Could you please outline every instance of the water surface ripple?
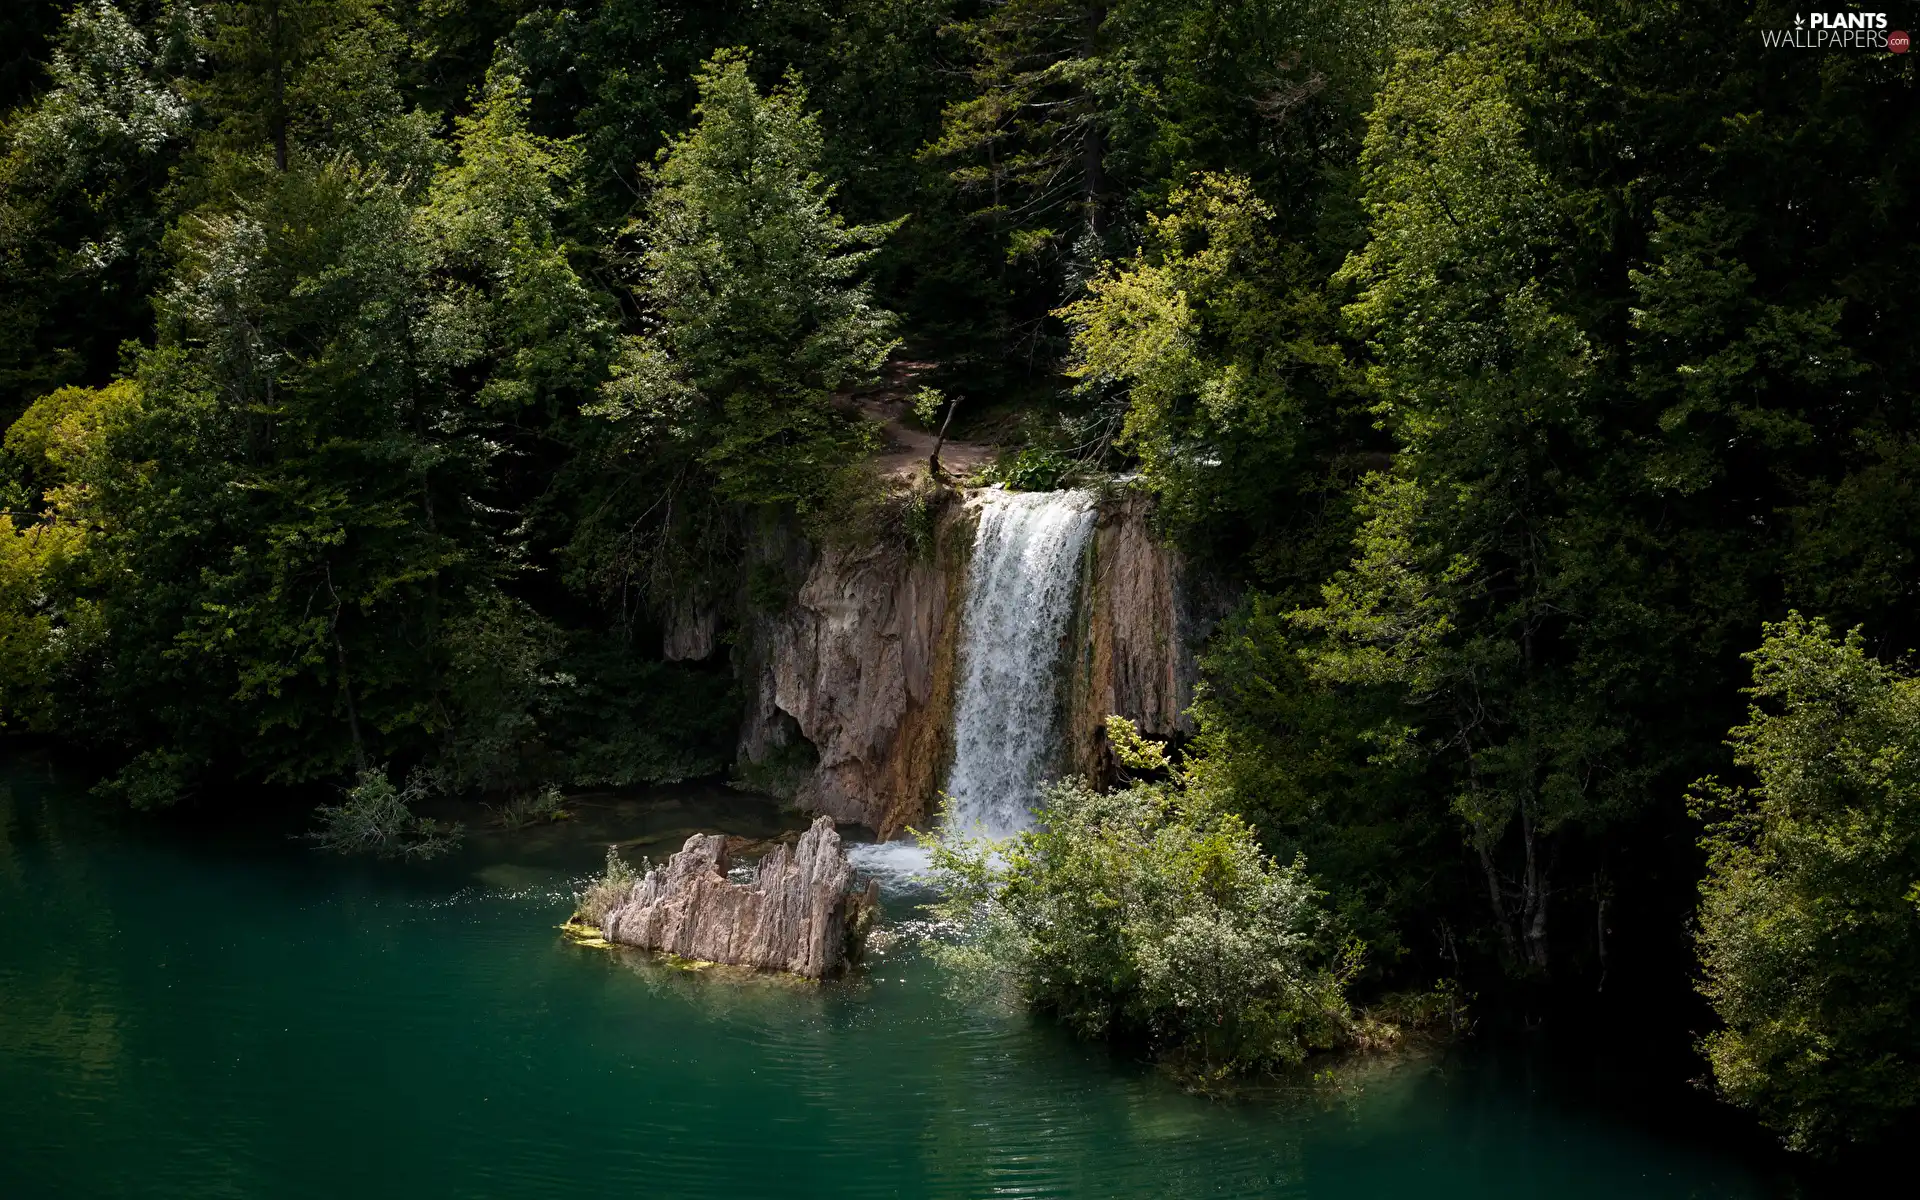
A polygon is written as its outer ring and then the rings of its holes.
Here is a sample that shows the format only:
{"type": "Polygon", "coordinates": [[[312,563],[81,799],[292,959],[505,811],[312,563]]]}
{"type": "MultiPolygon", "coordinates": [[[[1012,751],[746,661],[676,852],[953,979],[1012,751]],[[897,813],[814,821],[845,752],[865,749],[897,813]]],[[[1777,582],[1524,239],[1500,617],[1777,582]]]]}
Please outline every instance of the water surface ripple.
{"type": "Polygon", "coordinates": [[[85,821],[44,782],[18,774],[0,797],[0,1188],[4,1197],[795,1197],[1526,1196],[1760,1196],[1760,1185],[1740,1165],[1544,1099],[1523,1072],[1469,1062],[1401,1068],[1331,1102],[1223,1105],[1183,1094],[1156,1073],[1012,1011],[949,998],[936,969],[908,944],[885,953],[862,978],[823,986],[720,980],[565,944],[553,928],[567,913],[565,880],[599,858],[595,845],[551,846],[544,861],[519,861],[515,841],[490,841],[455,863],[413,866],[342,863],[281,840],[209,839],[85,821]]]}

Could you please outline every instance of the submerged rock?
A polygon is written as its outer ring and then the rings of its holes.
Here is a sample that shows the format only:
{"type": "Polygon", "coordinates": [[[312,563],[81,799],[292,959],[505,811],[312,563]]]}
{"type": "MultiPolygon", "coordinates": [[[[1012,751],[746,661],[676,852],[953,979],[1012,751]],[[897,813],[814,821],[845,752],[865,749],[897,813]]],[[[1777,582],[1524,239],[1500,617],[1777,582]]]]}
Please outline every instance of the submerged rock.
{"type": "Polygon", "coordinates": [[[727,880],[730,863],[726,836],[696,834],[662,867],[652,868],[606,916],[601,929],[607,941],[670,953],[690,959],[785,971],[817,980],[840,969],[856,952],[877,903],[877,885],[869,883],[863,892],[852,891],[856,878],[830,818],[820,817],[792,848],[777,845],[760,863],[754,880],[743,884],[727,880]]]}

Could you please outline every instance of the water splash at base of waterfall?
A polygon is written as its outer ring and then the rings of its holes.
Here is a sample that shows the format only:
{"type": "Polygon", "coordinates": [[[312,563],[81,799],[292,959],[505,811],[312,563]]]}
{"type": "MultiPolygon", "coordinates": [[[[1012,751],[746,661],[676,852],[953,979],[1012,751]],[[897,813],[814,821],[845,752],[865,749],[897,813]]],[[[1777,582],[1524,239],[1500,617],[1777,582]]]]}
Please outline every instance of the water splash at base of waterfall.
{"type": "Polygon", "coordinates": [[[849,843],[846,848],[849,861],[860,876],[878,880],[883,893],[890,896],[910,896],[931,891],[931,880],[929,876],[932,859],[931,852],[914,840],[897,840],[883,843],[849,843]]]}
{"type": "Polygon", "coordinates": [[[1031,808],[1057,751],[1062,695],[1061,656],[1079,589],[1081,559],[1095,522],[1093,495],[1085,490],[1042,493],[984,493],[969,570],[960,636],[960,667],[954,714],[955,759],[948,783],[950,829],[970,835],[1004,836],[1032,825],[1031,808]]]}

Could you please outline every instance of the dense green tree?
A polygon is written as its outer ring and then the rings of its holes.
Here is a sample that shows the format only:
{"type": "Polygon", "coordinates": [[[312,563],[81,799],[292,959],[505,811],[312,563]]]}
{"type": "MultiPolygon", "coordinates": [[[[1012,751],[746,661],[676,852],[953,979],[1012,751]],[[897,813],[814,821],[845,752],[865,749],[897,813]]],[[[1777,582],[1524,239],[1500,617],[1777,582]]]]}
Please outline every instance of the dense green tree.
{"type": "Polygon", "coordinates": [[[1203,175],[1171,194],[1169,210],[1149,216],[1143,250],[1090,280],[1084,298],[1059,310],[1074,333],[1069,373],[1117,431],[1116,445],[1136,458],[1148,484],[1161,496],[1161,517],[1185,546],[1222,560],[1247,555],[1279,577],[1314,539],[1307,519],[1274,520],[1274,512],[1312,513],[1300,497],[1337,489],[1341,457],[1363,443],[1365,391],[1339,340],[1339,315],[1308,249],[1276,238],[1273,212],[1241,177],[1203,175]]]}
{"type": "Polygon", "coordinates": [[[422,188],[444,154],[435,117],[412,104],[401,88],[409,48],[405,35],[379,0],[252,0],[213,5],[192,41],[203,60],[186,90],[197,106],[200,131],[177,186],[183,206],[220,205],[229,196],[271,186],[258,177],[346,157],[422,188]]]}
{"type": "Polygon", "coordinates": [[[973,219],[1003,262],[997,269],[1009,314],[1006,338],[1028,362],[1050,367],[1063,348],[1048,313],[1133,239],[1149,206],[1160,206],[1196,172],[1226,170],[1255,181],[1256,191],[1280,202],[1295,239],[1315,250],[1338,221],[1328,201],[1330,172],[1357,139],[1378,46],[1381,5],[1259,0],[1221,4],[1082,3],[1077,0],[1004,0],[950,27],[970,63],[971,91],[947,107],[940,135],[922,154],[946,166],[973,204],[973,219]]]}
{"type": "Polygon", "coordinates": [[[1433,768],[1389,737],[1402,714],[1400,690],[1389,685],[1329,687],[1315,679],[1305,642],[1288,618],[1292,606],[1279,597],[1257,594],[1210,638],[1193,712],[1197,726],[1186,768],[1199,789],[1252,822],[1266,851],[1284,862],[1303,857],[1341,929],[1367,943],[1370,978],[1394,978],[1430,966],[1457,973],[1464,939],[1476,925],[1472,877],[1462,874],[1456,827],[1444,805],[1433,800],[1433,768]]]}
{"type": "MultiPolygon", "coordinates": [[[[1346,316],[1365,341],[1376,412],[1396,453],[1352,495],[1358,527],[1351,559],[1260,653],[1281,662],[1294,645],[1308,664],[1302,692],[1401,698],[1371,733],[1384,763],[1419,762],[1436,809],[1457,823],[1485,915],[1476,921],[1513,965],[1545,971],[1570,950],[1592,971],[1609,950],[1594,934],[1562,939],[1549,913],[1573,900],[1589,910],[1576,929],[1605,931],[1610,875],[1672,828],[1680,785],[1715,761],[1713,723],[1729,721],[1735,654],[1796,587],[1891,598],[1902,552],[1850,534],[1897,521],[1906,403],[1884,384],[1906,353],[1882,334],[1902,302],[1850,303],[1850,291],[1905,272],[1868,233],[1887,218],[1866,196],[1898,166],[1869,162],[1861,129],[1898,137],[1900,77],[1869,56],[1835,61],[1817,87],[1815,64],[1733,40],[1718,17],[1634,4],[1556,10],[1492,4],[1416,13],[1377,96],[1360,165],[1367,238],[1334,281],[1355,291],[1346,316]],[[1792,226],[1808,202],[1822,209],[1825,237],[1797,267],[1784,246],[1748,233],[1792,226]],[[1709,40],[1734,47],[1729,62],[1704,69],[1695,49],[1709,40]],[[1860,172],[1836,171],[1828,156],[1858,147],[1860,172]],[[1790,138],[1837,119],[1848,137],[1790,138]],[[1851,213],[1826,181],[1855,179],[1851,213]],[[1861,574],[1824,568],[1852,554],[1861,574]]],[[[1658,855],[1638,858],[1652,892],[1675,863],[1658,855]]]]}
{"type": "MultiPolygon", "coordinates": [[[[952,838],[932,842],[934,873],[946,895],[938,910],[944,918],[975,932],[975,940],[946,950],[947,957],[976,979],[1008,972],[1024,1000],[1085,1036],[1137,1039],[1181,1057],[1199,1074],[1252,1071],[1301,1060],[1308,1051],[1347,1042],[1353,1022],[1342,992],[1362,949],[1329,945],[1326,918],[1302,862],[1281,865],[1266,857],[1245,822],[1177,771],[1166,783],[1144,779],[1102,794],[1074,781],[1052,787],[1039,814],[1039,828],[1000,844],[952,838]]],[[[1112,718],[1108,729],[1123,763],[1145,775],[1170,769],[1162,745],[1143,740],[1123,719],[1112,718]]]]}
{"type": "MultiPolygon", "coordinates": [[[[647,330],[626,338],[594,414],[614,424],[613,465],[650,476],[659,492],[635,499],[658,510],[660,522],[675,521],[672,498],[697,515],[703,503],[790,505],[805,513],[826,503],[869,440],[864,423],[833,403],[833,392],[870,379],[894,345],[892,315],[874,305],[861,273],[892,225],[846,226],[831,206],[834,189],[818,173],[822,138],[796,81],[762,94],[751,79],[747,55],[721,51],[699,76],[701,97],[693,129],[666,148],[651,172],[648,206],[632,226],[634,294],[647,330]]],[[[618,544],[612,562],[631,562],[618,544]]]]}
{"type": "Polygon", "coordinates": [[[1870,1138],[1920,1106],[1920,775],[1920,680],[1868,657],[1858,630],[1837,640],[1824,623],[1795,615],[1772,625],[1752,660],[1754,708],[1731,734],[1736,765],[1752,772],[1754,787],[1730,788],[1708,778],[1699,788],[1702,807],[1713,818],[1705,842],[1710,857],[1697,934],[1705,972],[1701,988],[1726,1026],[1703,1041],[1721,1092],[1755,1111],[1797,1148],[1826,1150],[1870,1138]]]}
{"type": "Polygon", "coordinates": [[[511,51],[524,66],[533,92],[535,126],[548,133],[578,136],[586,169],[571,219],[607,238],[618,233],[644,195],[642,173],[675,130],[684,127],[697,97],[693,80],[703,61],[719,46],[739,43],[744,6],[733,3],[682,3],[671,0],[602,0],[598,3],[540,7],[523,15],[510,38],[511,51]]]}
{"type": "Polygon", "coordinates": [[[150,328],[146,297],[157,282],[154,255],[167,220],[167,206],[160,195],[190,128],[190,107],[179,86],[188,30],[178,21],[146,30],[108,0],[94,0],[69,10],[48,69],[48,86],[31,103],[9,114],[0,130],[0,417],[10,422],[36,397],[65,383],[102,383],[116,365],[119,343],[150,328]]]}
{"type": "Polygon", "coordinates": [[[638,243],[636,296],[658,323],[658,334],[630,339],[603,406],[604,415],[692,432],[724,498],[748,502],[818,502],[834,472],[860,443],[858,431],[828,403],[832,392],[871,377],[892,347],[892,317],[874,306],[860,273],[892,225],[846,226],[830,206],[835,189],[820,176],[821,137],[798,84],[783,85],[762,97],[749,76],[746,57],[722,53],[703,68],[693,130],[664,150],[645,212],[631,231],[638,243]]]}
{"type": "Polygon", "coordinates": [[[62,610],[53,594],[71,585],[63,577],[76,568],[84,546],[84,534],[69,523],[17,523],[11,514],[0,516],[0,725],[46,728],[51,725],[54,678],[63,665],[63,641],[75,637],[78,613],[62,610]]]}
{"type": "Polygon", "coordinates": [[[140,799],[162,799],[209,766],[290,781],[328,776],[422,744],[448,717],[433,693],[446,654],[441,629],[515,567],[512,519],[487,505],[498,421],[570,387],[585,393],[603,374],[603,322],[551,236],[552,190],[568,168],[566,152],[525,132],[518,81],[502,75],[457,129],[451,162],[425,186],[341,155],[321,160],[296,141],[287,169],[262,176],[249,195],[187,217],[172,240],[179,265],[161,301],[162,344],[142,357],[134,382],[139,399],[56,502],[64,518],[90,529],[89,551],[103,561],[107,623],[101,720],[142,753],[125,784],[140,799]],[[249,729],[238,745],[220,730],[249,729]]]}
{"type": "Polygon", "coordinates": [[[890,221],[910,211],[912,217],[880,247],[871,265],[875,296],[902,316],[913,357],[935,362],[941,377],[975,394],[992,395],[1004,389],[1009,371],[1001,356],[1005,299],[994,265],[1004,253],[968,215],[969,204],[941,164],[923,161],[916,152],[939,133],[943,112],[970,84],[949,59],[945,31],[962,5],[956,0],[780,0],[760,7],[740,38],[757,42],[756,61],[764,79],[781,70],[798,71],[818,112],[823,141],[822,172],[837,182],[836,207],[852,222],[890,221]]]}
{"type": "Polygon", "coordinates": [[[1003,227],[1009,255],[1017,257],[1079,242],[1082,262],[1097,257],[1111,214],[1113,184],[1109,179],[1110,126],[1128,109],[1144,102],[1147,85],[1118,27],[1125,18],[1106,4],[1071,0],[1010,0],[987,6],[979,19],[955,28],[974,52],[976,93],[949,108],[941,140],[929,148],[932,154],[974,160],[956,169],[956,179],[984,196],[987,216],[1003,227]]]}
{"type": "Polygon", "coordinates": [[[1450,798],[1485,873],[1489,903],[1508,954],[1539,969],[1550,962],[1548,913],[1555,833],[1639,796],[1643,783],[1617,755],[1624,731],[1601,697],[1576,684],[1536,650],[1563,612],[1587,607],[1566,594],[1568,549],[1590,491],[1582,473],[1565,468],[1596,451],[1592,342],[1556,294],[1552,256],[1566,232],[1561,196],[1533,158],[1498,48],[1488,45],[1453,52],[1403,51],[1381,92],[1364,155],[1372,237],[1344,270],[1363,290],[1349,315],[1371,338],[1379,389],[1395,420],[1400,446],[1393,471],[1374,476],[1361,498],[1362,525],[1352,566],[1327,585],[1322,605],[1301,613],[1301,624],[1330,636],[1314,665],[1326,679],[1349,685],[1398,685],[1418,711],[1427,749],[1457,758],[1458,791],[1450,798]],[[1511,866],[1497,859],[1505,842],[1515,845],[1511,866]]]}
{"type": "MultiPolygon", "coordinates": [[[[1898,749],[1896,655],[1920,632],[1914,148],[1920,141],[1912,55],[1769,48],[1789,9],[1651,0],[1113,0],[770,0],[701,4],[664,0],[85,0],[15,8],[0,154],[0,716],[135,761],[120,782],[137,802],[163,802],[204,778],[359,781],[373,830],[428,785],[513,799],[568,782],[626,783],[724,767],[735,700],[725,665],[659,662],[649,621],[788,593],[740,564],[747,531],[778,526],[843,540],[873,532],[860,399],[898,340],[1010,455],[1000,478],[1043,486],[1075,471],[1134,475],[1187,560],[1198,619],[1239,596],[1208,647],[1179,781],[1063,800],[1064,830],[1036,878],[1083,883],[1085,864],[1171,899],[1137,909],[1159,946],[1187,906],[1220,917],[1200,944],[1244,948],[1258,913],[1168,882],[1196,864],[1326,905],[1321,937],[1370,943],[1367,987],[1518,976],[1529,1001],[1631,985],[1638,1008],[1685,1002],[1698,852],[1682,799],[1690,779],[1754,772],[1715,834],[1703,952],[1728,1031],[1709,1043],[1726,1091],[1808,1146],[1904,1111],[1883,1016],[1820,991],[1891,981],[1828,916],[1892,914],[1898,885],[1824,816],[1775,801],[1815,773],[1804,716],[1831,709],[1843,735],[1898,749]],[[1794,608],[1876,640],[1837,648],[1812,626],[1774,626],[1757,664],[1855,681],[1872,702],[1767,694],[1728,752],[1749,648],[1794,608]]],[[[1065,892],[1027,914],[1072,913],[1133,983],[1086,1008],[1176,1042],[1150,954],[1065,892]]],[[[1898,770],[1819,782],[1816,800],[1897,825],[1898,770]]],[[[1213,983],[1264,1004],[1292,984],[1240,974],[1213,983]]]]}

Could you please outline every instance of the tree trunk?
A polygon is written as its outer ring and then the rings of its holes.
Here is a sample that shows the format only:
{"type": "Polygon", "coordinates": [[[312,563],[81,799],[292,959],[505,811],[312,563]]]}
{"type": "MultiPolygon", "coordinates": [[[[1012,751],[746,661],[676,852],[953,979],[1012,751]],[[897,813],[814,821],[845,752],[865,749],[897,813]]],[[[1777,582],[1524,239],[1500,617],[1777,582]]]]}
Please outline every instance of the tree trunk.
{"type": "Polygon", "coordinates": [[[335,604],[329,630],[335,649],[357,772],[363,773],[369,768],[366,750],[348,674],[347,657],[338,629],[341,612],[341,603],[332,581],[330,562],[325,567],[328,590],[335,604]]]}
{"type": "Polygon", "coordinates": [[[938,433],[935,445],[929,458],[929,471],[931,479],[938,480],[942,477],[942,468],[940,464],[940,454],[955,411],[962,397],[957,394],[950,399],[945,417],[938,433]]]}
{"type": "Polygon", "coordinates": [[[286,173],[289,165],[287,119],[285,95],[286,52],[281,7],[276,4],[272,11],[269,51],[273,56],[273,111],[271,119],[276,168],[279,173],[286,173]]]}
{"type": "MultiPolygon", "coordinates": [[[[1097,240],[1104,230],[1104,215],[1101,198],[1104,191],[1104,131],[1101,126],[1097,103],[1089,96],[1087,126],[1081,145],[1083,200],[1086,232],[1097,240]]],[[[1099,36],[1107,14],[1106,5],[1092,5],[1086,11],[1082,57],[1090,60],[1098,55],[1099,36]]]]}
{"type": "Polygon", "coordinates": [[[1519,962],[1521,955],[1520,948],[1506,904],[1500,877],[1489,850],[1485,846],[1480,827],[1476,826],[1474,832],[1474,842],[1482,867],[1487,886],[1490,905],[1496,926],[1500,931],[1505,949],[1510,960],[1519,962]]]}
{"type": "Polygon", "coordinates": [[[1539,849],[1530,811],[1523,803],[1521,814],[1522,830],[1526,863],[1521,912],[1526,946],[1526,962],[1531,967],[1543,971],[1549,967],[1549,951],[1547,937],[1547,905],[1549,886],[1549,869],[1540,863],[1539,849]]]}

